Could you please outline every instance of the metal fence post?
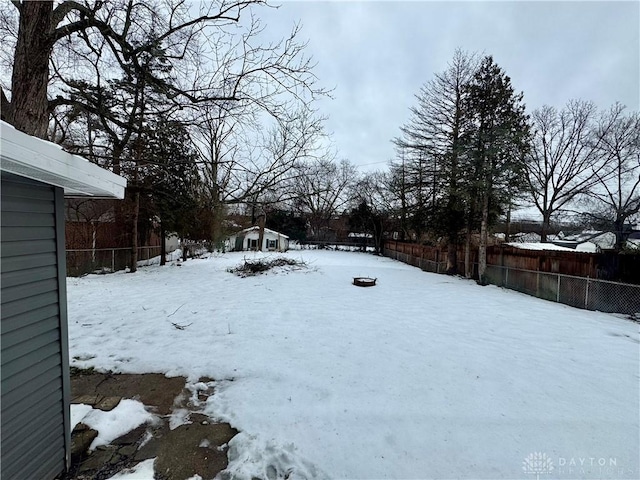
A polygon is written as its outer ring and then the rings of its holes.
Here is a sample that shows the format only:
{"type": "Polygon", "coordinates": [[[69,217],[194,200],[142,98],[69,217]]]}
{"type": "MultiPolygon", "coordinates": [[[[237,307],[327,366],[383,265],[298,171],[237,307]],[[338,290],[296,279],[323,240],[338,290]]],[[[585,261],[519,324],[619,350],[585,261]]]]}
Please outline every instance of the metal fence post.
{"type": "Polygon", "coordinates": [[[112,249],[112,256],[111,263],[112,267],[111,271],[114,272],[115,272],[115,249],[112,249]]]}
{"type": "Polygon", "coordinates": [[[557,276],[558,277],[557,286],[557,302],[560,303],[560,286],[561,278],[559,273],[557,276]]]}
{"type": "Polygon", "coordinates": [[[588,305],[589,289],[589,278],[587,275],[586,280],[585,299],[585,308],[586,310],[588,305]]]}

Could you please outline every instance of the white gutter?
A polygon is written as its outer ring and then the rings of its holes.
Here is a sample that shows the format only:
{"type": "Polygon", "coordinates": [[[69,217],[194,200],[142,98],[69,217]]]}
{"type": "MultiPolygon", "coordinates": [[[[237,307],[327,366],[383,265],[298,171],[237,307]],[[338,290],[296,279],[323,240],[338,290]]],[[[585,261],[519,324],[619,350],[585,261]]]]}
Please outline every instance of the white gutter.
{"type": "Polygon", "coordinates": [[[99,198],[123,198],[127,180],[78,156],[64,151],[59,145],[31,136],[19,131],[4,121],[0,121],[0,170],[6,172],[63,188],[67,197],[88,196],[99,198]]]}

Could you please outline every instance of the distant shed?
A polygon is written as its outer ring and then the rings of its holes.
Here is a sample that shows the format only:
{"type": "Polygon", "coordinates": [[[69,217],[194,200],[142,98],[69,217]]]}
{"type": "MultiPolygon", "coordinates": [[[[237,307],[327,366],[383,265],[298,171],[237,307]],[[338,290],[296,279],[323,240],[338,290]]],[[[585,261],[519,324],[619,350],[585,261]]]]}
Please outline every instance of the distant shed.
{"type": "Polygon", "coordinates": [[[69,154],[56,145],[19,132],[5,122],[0,122],[1,220],[0,262],[1,287],[1,463],[3,479],[52,479],[69,467],[70,441],[70,402],[67,324],[64,196],[85,196],[123,199],[126,180],[79,157],[69,154]]]}
{"type": "Polygon", "coordinates": [[[236,251],[263,250],[261,251],[286,251],[289,247],[289,237],[276,231],[264,228],[262,249],[258,248],[260,229],[257,225],[236,233],[228,238],[227,242],[231,250],[236,251]]]}

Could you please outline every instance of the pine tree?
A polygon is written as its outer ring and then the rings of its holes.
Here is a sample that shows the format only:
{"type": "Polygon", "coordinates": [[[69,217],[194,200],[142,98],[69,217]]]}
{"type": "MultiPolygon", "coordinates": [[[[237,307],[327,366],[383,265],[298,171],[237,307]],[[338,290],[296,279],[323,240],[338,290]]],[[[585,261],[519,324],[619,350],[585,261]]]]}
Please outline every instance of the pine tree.
{"type": "Polygon", "coordinates": [[[461,167],[461,156],[463,152],[462,139],[469,125],[465,98],[469,93],[465,86],[471,81],[478,64],[475,56],[457,50],[447,69],[425,85],[416,96],[417,105],[411,108],[410,121],[401,128],[402,136],[394,140],[402,156],[402,165],[395,164],[396,171],[401,174],[403,190],[408,193],[408,210],[412,212],[410,222],[417,232],[426,228],[435,236],[445,236],[448,245],[447,271],[455,274],[457,263],[457,247],[460,242],[460,233],[464,226],[464,199],[462,193],[464,171],[461,167]]]}
{"type": "Polygon", "coordinates": [[[492,56],[485,56],[467,88],[468,95],[465,100],[465,108],[471,116],[472,124],[464,139],[468,172],[467,193],[468,200],[480,213],[480,236],[478,262],[479,283],[486,284],[486,250],[488,239],[488,230],[495,221],[491,215],[509,203],[510,199],[524,188],[525,157],[529,141],[529,126],[522,93],[516,94],[507,75],[493,60],[492,56]]]}
{"type": "Polygon", "coordinates": [[[192,233],[197,222],[196,215],[201,202],[201,190],[199,174],[197,166],[197,154],[191,143],[189,135],[184,125],[179,122],[161,119],[151,126],[146,141],[145,151],[141,167],[144,171],[143,190],[148,201],[148,215],[158,219],[162,246],[161,264],[165,263],[164,240],[167,232],[176,232],[180,238],[187,238],[192,233]]]}

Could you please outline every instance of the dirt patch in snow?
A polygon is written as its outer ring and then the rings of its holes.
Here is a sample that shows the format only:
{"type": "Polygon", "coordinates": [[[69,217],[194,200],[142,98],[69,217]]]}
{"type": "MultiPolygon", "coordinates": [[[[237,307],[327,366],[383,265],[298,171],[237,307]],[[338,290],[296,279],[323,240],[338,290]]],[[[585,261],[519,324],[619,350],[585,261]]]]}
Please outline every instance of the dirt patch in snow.
{"type": "Polygon", "coordinates": [[[161,415],[167,415],[171,413],[177,396],[181,394],[186,382],[185,377],[167,377],[161,374],[128,374],[92,373],[81,373],[71,376],[72,403],[86,403],[87,396],[96,396],[104,398],[115,397],[134,399],[138,400],[146,406],[154,407],[152,411],[161,415]]]}
{"type": "Polygon", "coordinates": [[[158,421],[141,425],[111,442],[92,451],[88,450],[97,433],[82,423],[78,424],[72,433],[73,450],[70,470],[58,480],[104,480],[145,460],[154,459],[155,478],[159,480],[181,480],[198,475],[203,478],[213,478],[228,466],[227,451],[228,442],[239,432],[226,423],[216,423],[200,412],[208,396],[213,394],[213,380],[205,377],[195,384],[187,384],[184,377],[169,377],[159,374],[115,374],[73,369],[71,380],[71,392],[72,404],[86,404],[95,409],[111,412],[122,399],[134,399],[144,404],[146,409],[157,417],[158,421]]]}

